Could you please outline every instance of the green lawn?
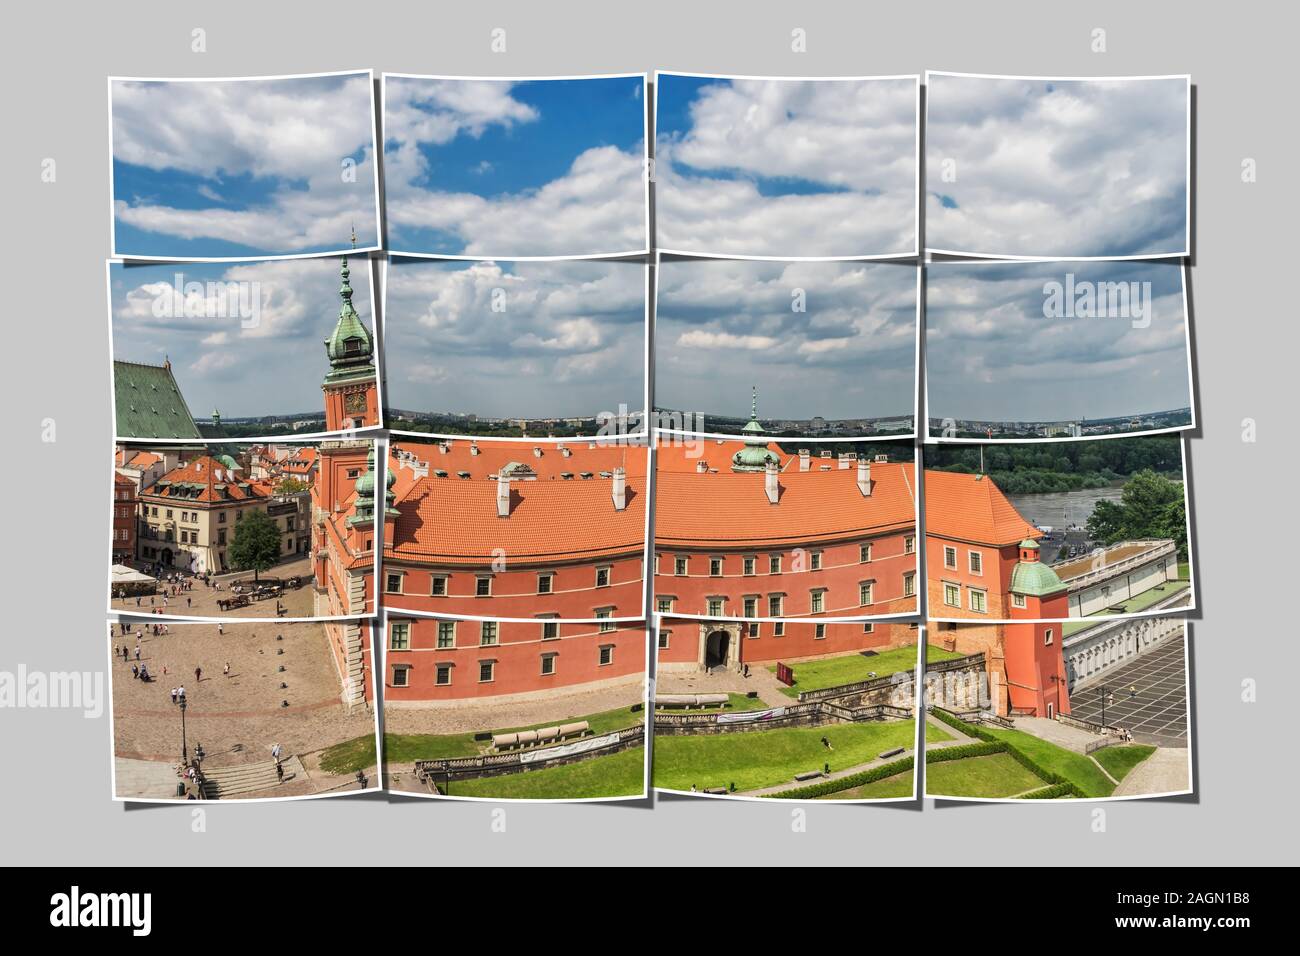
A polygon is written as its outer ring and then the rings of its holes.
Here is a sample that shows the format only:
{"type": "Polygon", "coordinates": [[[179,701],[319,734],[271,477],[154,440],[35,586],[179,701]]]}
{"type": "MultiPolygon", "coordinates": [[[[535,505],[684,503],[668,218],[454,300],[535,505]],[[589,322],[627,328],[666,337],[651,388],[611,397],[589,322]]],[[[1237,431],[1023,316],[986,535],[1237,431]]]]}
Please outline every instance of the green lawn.
{"type": "Polygon", "coordinates": [[[362,770],[377,765],[375,735],[371,733],[333,746],[326,750],[321,759],[321,769],[331,774],[354,774],[358,770],[362,770]]]}
{"type": "Polygon", "coordinates": [[[1095,752],[1091,755],[1103,766],[1108,773],[1118,781],[1122,781],[1129,772],[1153,753],[1156,748],[1148,745],[1107,746],[1095,752]]]}
{"type": "MultiPolygon", "coordinates": [[[[888,676],[899,671],[913,670],[916,666],[917,648],[913,645],[884,650],[870,657],[857,653],[800,662],[791,664],[796,682],[794,686],[781,688],[783,694],[795,698],[802,692],[853,683],[870,679],[873,672],[877,678],[888,676]]],[[[931,662],[962,656],[931,647],[927,659],[931,662]]],[[[767,669],[774,674],[777,668],[773,664],[767,669]]]]}
{"type": "MultiPolygon", "coordinates": [[[[474,741],[474,733],[448,735],[418,734],[385,734],[385,756],[388,763],[408,763],[419,760],[477,756],[491,743],[474,741]]],[[[644,720],[645,715],[641,712],[633,713],[630,708],[619,708],[599,713],[536,724],[525,727],[499,728],[484,728],[484,732],[505,733],[535,729],[584,720],[589,723],[591,734],[596,736],[636,725],[644,720]]]]}
{"type": "Polygon", "coordinates": [[[1091,760],[1081,754],[1073,752],[1021,731],[990,726],[982,728],[997,739],[1006,741],[1016,747],[1039,766],[1068,780],[1087,796],[1092,797],[1108,796],[1113,792],[1114,786],[1091,760]]]}
{"type": "Polygon", "coordinates": [[[913,797],[914,776],[912,770],[904,773],[817,798],[821,800],[864,800],[902,797],[909,798],[913,797]]]}
{"type": "Polygon", "coordinates": [[[664,735],[655,739],[653,778],[656,787],[688,792],[693,784],[700,790],[734,784],[740,792],[793,782],[794,774],[817,769],[829,762],[832,772],[868,763],[884,750],[914,746],[914,720],[830,725],[805,728],[784,728],[762,731],[738,731],[712,735],[664,735]],[[820,742],[825,735],[835,749],[827,750],[820,742]]]}
{"type": "Polygon", "coordinates": [[[928,795],[993,798],[1006,797],[1047,786],[1047,783],[1024,767],[1009,754],[999,753],[926,764],[925,773],[925,790],[928,795]]]}
{"type": "Polygon", "coordinates": [[[927,743],[932,743],[948,741],[956,739],[956,735],[943,728],[939,727],[927,721],[925,725],[925,739],[927,743]]]}
{"type": "Polygon", "coordinates": [[[635,747],[613,754],[546,769],[453,782],[445,791],[450,796],[499,798],[504,799],[574,799],[641,795],[644,791],[644,747],[635,747]]]}

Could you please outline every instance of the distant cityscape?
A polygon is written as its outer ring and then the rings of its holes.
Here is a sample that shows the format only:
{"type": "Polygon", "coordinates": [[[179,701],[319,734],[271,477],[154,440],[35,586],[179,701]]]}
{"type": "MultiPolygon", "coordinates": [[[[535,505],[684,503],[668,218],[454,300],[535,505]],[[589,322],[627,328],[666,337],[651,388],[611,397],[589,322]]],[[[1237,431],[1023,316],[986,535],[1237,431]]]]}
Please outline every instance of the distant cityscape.
{"type": "MultiPolygon", "coordinates": [[[[898,437],[911,436],[914,432],[914,417],[910,415],[887,416],[844,419],[827,419],[818,415],[807,419],[759,419],[763,434],[772,438],[889,436],[898,437]]],[[[656,407],[660,427],[710,434],[745,435],[749,418],[715,415],[656,407]]]]}
{"type": "Polygon", "coordinates": [[[1047,421],[991,421],[971,419],[951,419],[932,417],[928,420],[931,436],[949,438],[1020,439],[1039,439],[1044,440],[1086,437],[1155,431],[1190,426],[1192,422],[1191,407],[1107,418],[1047,421]]]}
{"type": "Polygon", "coordinates": [[[480,437],[542,437],[565,438],[583,437],[601,434],[627,434],[639,431],[643,427],[644,414],[640,411],[617,413],[600,413],[586,416],[568,417],[528,418],[483,416],[471,413],[466,414],[427,412],[388,408],[385,420],[389,428],[398,431],[444,434],[470,434],[480,437]]]}

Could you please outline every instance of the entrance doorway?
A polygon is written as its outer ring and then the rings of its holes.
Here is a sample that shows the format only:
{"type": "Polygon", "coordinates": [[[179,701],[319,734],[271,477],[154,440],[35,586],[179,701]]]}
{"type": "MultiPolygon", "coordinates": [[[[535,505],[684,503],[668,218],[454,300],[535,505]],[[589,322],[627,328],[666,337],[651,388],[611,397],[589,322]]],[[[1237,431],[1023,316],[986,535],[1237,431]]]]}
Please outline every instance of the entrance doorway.
{"type": "Polygon", "coordinates": [[[706,670],[727,664],[729,654],[731,635],[725,630],[712,631],[708,636],[706,643],[705,664],[706,670]]]}

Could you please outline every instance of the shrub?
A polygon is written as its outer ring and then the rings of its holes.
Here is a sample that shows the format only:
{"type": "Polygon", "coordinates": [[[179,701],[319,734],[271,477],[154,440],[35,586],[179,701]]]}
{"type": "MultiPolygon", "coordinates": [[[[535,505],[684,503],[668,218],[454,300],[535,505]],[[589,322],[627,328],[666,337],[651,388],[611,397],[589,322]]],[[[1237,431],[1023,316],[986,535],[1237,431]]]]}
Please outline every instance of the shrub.
{"type": "Polygon", "coordinates": [[[907,757],[841,778],[781,792],[763,795],[764,797],[782,799],[812,799],[860,786],[912,770],[914,765],[914,757],[907,757]]]}

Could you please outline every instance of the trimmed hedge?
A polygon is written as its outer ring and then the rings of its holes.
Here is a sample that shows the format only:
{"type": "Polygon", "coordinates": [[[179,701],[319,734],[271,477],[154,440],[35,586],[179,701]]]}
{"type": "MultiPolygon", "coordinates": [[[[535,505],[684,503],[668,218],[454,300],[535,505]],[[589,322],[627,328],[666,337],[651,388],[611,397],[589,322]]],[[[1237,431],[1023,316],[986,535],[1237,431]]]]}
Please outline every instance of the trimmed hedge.
{"type": "Polygon", "coordinates": [[[1073,784],[1067,782],[1050,786],[1021,795],[1018,799],[1058,799],[1063,797],[1086,798],[1086,795],[1073,784]]]}
{"type": "Polygon", "coordinates": [[[762,794],[764,798],[785,799],[813,799],[887,778],[912,770],[914,765],[914,756],[908,757],[840,778],[776,793],[762,794]]]}
{"type": "Polygon", "coordinates": [[[932,750],[926,752],[926,764],[937,763],[1007,752],[1008,748],[1004,742],[982,742],[932,750]]]}

